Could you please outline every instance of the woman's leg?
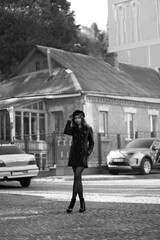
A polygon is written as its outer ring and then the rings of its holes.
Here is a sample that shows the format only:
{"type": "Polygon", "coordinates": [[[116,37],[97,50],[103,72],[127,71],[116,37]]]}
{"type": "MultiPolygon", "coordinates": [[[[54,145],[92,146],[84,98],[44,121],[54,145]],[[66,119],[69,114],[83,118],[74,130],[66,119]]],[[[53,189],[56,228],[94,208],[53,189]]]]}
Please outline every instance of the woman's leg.
{"type": "MultiPolygon", "coordinates": [[[[83,202],[83,206],[86,206],[84,204],[83,194],[82,177],[82,173],[84,169],[84,167],[73,167],[74,177],[73,187],[72,198],[68,208],[66,211],[67,213],[71,213],[75,204],[77,195],[78,193],[80,200],[81,207],[82,206],[82,202],[83,202]]],[[[80,208],[81,210],[82,208],[82,207],[80,208]]]]}
{"type": "Polygon", "coordinates": [[[73,189],[73,193],[72,198],[76,199],[75,198],[77,197],[77,193],[79,197],[81,200],[83,197],[83,192],[82,177],[82,173],[84,169],[84,167],[73,167],[74,177],[73,189]]]}
{"type": "Polygon", "coordinates": [[[77,194],[79,195],[80,205],[79,213],[80,212],[82,213],[85,212],[86,208],[85,203],[83,196],[83,192],[82,177],[82,173],[84,169],[84,167],[75,167],[77,168],[73,168],[74,173],[74,177],[73,192],[73,198],[76,198],[77,194]]]}

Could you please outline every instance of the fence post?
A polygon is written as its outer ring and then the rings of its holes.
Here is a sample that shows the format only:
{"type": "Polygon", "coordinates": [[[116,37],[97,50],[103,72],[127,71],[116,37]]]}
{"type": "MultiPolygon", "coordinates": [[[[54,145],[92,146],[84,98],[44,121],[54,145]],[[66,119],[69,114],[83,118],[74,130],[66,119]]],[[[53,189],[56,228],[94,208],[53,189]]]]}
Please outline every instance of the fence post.
{"type": "Polygon", "coordinates": [[[155,137],[156,136],[155,132],[152,131],[151,133],[151,137],[155,137]]]}
{"type": "Polygon", "coordinates": [[[135,137],[137,140],[138,136],[138,131],[136,131],[135,133],[135,137]]]}
{"type": "Polygon", "coordinates": [[[97,133],[97,143],[98,157],[98,162],[99,166],[101,166],[102,160],[101,146],[101,133],[97,133]]]}
{"type": "Polygon", "coordinates": [[[24,135],[26,136],[24,137],[25,139],[24,143],[25,141],[25,152],[28,153],[29,153],[29,136],[24,135]]]}
{"type": "Polygon", "coordinates": [[[52,135],[52,148],[53,160],[54,164],[57,164],[57,148],[56,135],[57,137],[56,132],[53,132],[52,135]]]}
{"type": "Polygon", "coordinates": [[[117,148],[119,149],[121,146],[121,137],[119,132],[117,135],[117,148]]]}

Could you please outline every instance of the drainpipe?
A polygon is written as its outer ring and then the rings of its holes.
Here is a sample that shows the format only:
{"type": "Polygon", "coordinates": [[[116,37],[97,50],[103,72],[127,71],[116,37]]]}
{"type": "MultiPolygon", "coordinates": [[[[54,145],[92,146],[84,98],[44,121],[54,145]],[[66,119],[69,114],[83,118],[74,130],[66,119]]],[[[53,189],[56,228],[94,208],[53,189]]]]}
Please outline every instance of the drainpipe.
{"type": "Polygon", "coordinates": [[[7,109],[9,114],[10,120],[10,128],[11,142],[14,142],[15,134],[15,125],[14,118],[15,120],[14,113],[14,107],[12,106],[8,108],[7,109]]]}
{"type": "Polygon", "coordinates": [[[47,55],[48,65],[49,71],[49,75],[52,76],[52,70],[51,57],[51,52],[49,48],[47,50],[47,55]]]}

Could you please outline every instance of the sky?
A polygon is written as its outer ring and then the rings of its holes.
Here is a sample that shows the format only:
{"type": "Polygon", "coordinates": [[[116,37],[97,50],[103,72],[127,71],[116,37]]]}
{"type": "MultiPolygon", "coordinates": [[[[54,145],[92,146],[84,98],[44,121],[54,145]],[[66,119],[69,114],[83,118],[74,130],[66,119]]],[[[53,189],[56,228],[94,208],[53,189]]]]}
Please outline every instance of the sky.
{"type": "Polygon", "coordinates": [[[94,0],[69,0],[67,1],[71,3],[70,10],[75,12],[75,18],[76,24],[79,24],[85,26],[90,27],[93,22],[97,23],[99,30],[104,30],[106,31],[107,20],[108,14],[108,7],[107,9],[108,4],[108,0],[98,0],[100,1],[94,0]]]}

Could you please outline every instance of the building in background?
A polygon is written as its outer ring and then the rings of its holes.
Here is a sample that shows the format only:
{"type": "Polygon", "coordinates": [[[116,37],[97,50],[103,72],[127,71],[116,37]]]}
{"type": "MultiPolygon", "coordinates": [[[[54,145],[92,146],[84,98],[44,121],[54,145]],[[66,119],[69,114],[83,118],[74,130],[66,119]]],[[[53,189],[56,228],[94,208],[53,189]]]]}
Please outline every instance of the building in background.
{"type": "Polygon", "coordinates": [[[120,63],[117,70],[104,61],[94,57],[75,53],[68,52],[58,49],[41,46],[36,46],[18,66],[10,79],[0,83],[0,143],[12,142],[27,152],[35,155],[39,170],[45,174],[49,172],[59,175],[68,174],[69,168],[67,166],[69,151],[71,142],[71,137],[63,134],[63,130],[68,117],[75,109],[79,109],[85,112],[87,123],[93,127],[95,140],[95,145],[93,153],[90,157],[89,162],[89,169],[97,169],[106,165],[106,155],[111,149],[119,147],[128,141],[136,137],[149,136],[153,133],[160,137],[160,77],[158,72],[151,68],[137,67],[130,65],[120,63]]]}
{"type": "Polygon", "coordinates": [[[108,0],[108,5],[109,39],[109,52],[117,52],[118,61],[130,64],[147,67],[151,67],[157,69],[160,67],[160,0],[108,0]]]}

